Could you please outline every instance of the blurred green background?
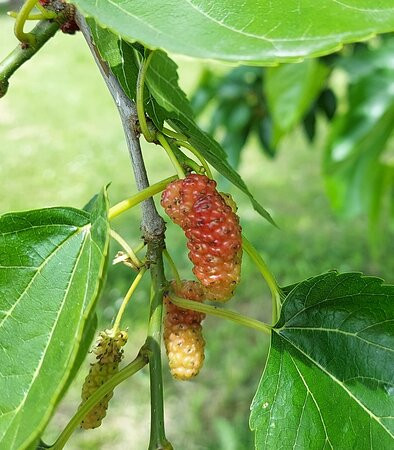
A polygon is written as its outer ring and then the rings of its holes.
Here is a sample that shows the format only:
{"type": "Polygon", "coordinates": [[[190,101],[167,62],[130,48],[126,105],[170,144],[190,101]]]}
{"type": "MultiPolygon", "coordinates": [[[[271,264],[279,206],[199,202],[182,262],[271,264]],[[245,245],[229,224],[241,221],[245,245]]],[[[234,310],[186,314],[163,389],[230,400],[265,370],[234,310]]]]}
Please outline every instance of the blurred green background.
{"type": "MultiPolygon", "coordinates": [[[[0,101],[0,177],[1,183],[0,212],[58,205],[82,206],[105,184],[111,181],[110,197],[112,204],[134,193],[135,185],[119,119],[112,100],[81,36],[72,37],[59,34],[13,76],[7,96],[0,101]]],[[[251,190],[278,222],[280,229],[272,227],[252,210],[247,198],[218,179],[236,199],[244,232],[264,256],[282,286],[334,268],[342,271],[357,270],[393,281],[394,226],[388,221],[381,226],[386,245],[372,252],[367,239],[368,229],[366,218],[338,219],[331,210],[325,192],[321,169],[322,150],[327,132],[325,121],[317,119],[318,137],[311,146],[301,131],[295,129],[281,141],[281,150],[275,159],[270,160],[261,152],[256,138],[249,139],[241,157],[239,170],[251,190]]],[[[269,343],[264,335],[214,318],[205,320],[206,360],[202,372],[194,381],[187,383],[172,381],[166,362],[163,358],[167,436],[177,449],[243,450],[253,448],[253,437],[248,427],[249,406],[263,370],[269,343]]],[[[77,431],[68,443],[68,449],[146,449],[149,437],[149,377],[146,369],[117,388],[102,428],[91,431],[77,431]]],[[[264,321],[270,321],[270,296],[263,280],[245,255],[242,281],[229,307],[264,321]]],[[[127,361],[133,358],[144,340],[149,298],[149,283],[147,278],[131,302],[126,320],[130,337],[125,352],[127,361]]],[[[133,277],[128,268],[115,266],[109,269],[108,281],[99,305],[100,327],[108,327],[133,277]]],[[[87,361],[44,434],[44,441],[52,442],[70,418],[79,403],[80,388],[88,369],[87,361]]],[[[143,143],[143,150],[151,182],[158,181],[174,172],[160,147],[143,143]]],[[[180,83],[187,93],[193,92],[202,71],[206,66],[221,73],[228,68],[191,60],[177,59],[180,69],[180,83]]],[[[184,278],[191,278],[183,234],[174,226],[168,223],[167,244],[184,278]]],[[[114,228],[134,245],[139,241],[139,211],[135,210],[114,221],[114,228]]],[[[0,58],[16,45],[12,32],[12,20],[0,15],[0,58]]],[[[119,249],[112,244],[111,255],[119,249]]]]}

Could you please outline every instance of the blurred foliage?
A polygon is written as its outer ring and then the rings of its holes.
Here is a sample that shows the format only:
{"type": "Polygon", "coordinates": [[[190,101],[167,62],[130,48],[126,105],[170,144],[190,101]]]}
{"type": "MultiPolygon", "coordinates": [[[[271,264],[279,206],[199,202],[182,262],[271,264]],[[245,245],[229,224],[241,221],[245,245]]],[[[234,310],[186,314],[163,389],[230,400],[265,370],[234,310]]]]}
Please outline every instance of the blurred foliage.
{"type": "Polygon", "coordinates": [[[283,64],[277,67],[263,68],[258,67],[240,66],[223,75],[218,75],[215,70],[204,69],[199,84],[191,99],[195,114],[200,115],[210,106],[210,117],[206,130],[221,141],[234,167],[238,166],[243,148],[251,135],[256,134],[260,143],[260,147],[267,156],[274,157],[281,140],[301,122],[309,139],[313,140],[315,133],[316,116],[321,110],[329,120],[333,117],[336,109],[336,97],[332,90],[327,87],[327,82],[331,69],[324,59],[310,59],[297,64],[283,64]]]}
{"type": "Polygon", "coordinates": [[[270,155],[274,155],[274,150],[270,145],[270,138],[266,134],[270,132],[271,124],[271,117],[267,115],[266,98],[262,89],[263,68],[241,66],[233,70],[223,77],[208,69],[204,70],[197,90],[192,97],[191,102],[195,112],[201,114],[212,100],[216,106],[212,114],[207,130],[210,134],[217,137],[218,132],[224,132],[222,144],[228,155],[230,163],[235,167],[239,165],[240,154],[250,134],[256,132],[262,142],[262,148],[270,155]]]}
{"type": "Polygon", "coordinates": [[[220,76],[208,68],[203,72],[199,85],[192,98],[192,104],[197,115],[209,109],[208,131],[221,141],[229,156],[231,164],[238,166],[248,138],[253,134],[257,135],[262,150],[269,157],[275,157],[284,137],[298,126],[302,127],[311,143],[315,142],[317,117],[322,114],[331,123],[323,159],[323,173],[330,202],[335,211],[344,216],[353,217],[359,214],[368,214],[371,234],[376,237],[375,230],[381,220],[387,216],[392,204],[394,189],[394,174],[393,157],[389,155],[390,144],[394,123],[394,35],[386,35],[369,42],[349,46],[339,53],[317,59],[306,60],[297,64],[283,64],[277,67],[264,68],[240,66],[220,76]],[[336,76],[346,73],[345,89],[332,88],[336,76]],[[338,110],[337,104],[343,107],[338,110]]]}
{"type": "MultiPolygon", "coordinates": [[[[343,57],[339,62],[339,66],[347,72],[349,80],[346,93],[346,107],[334,119],[324,155],[323,166],[329,197],[334,208],[342,214],[352,217],[363,212],[368,213],[373,231],[380,218],[389,218],[385,202],[391,207],[394,197],[394,161],[393,156],[394,142],[389,139],[393,136],[394,122],[394,35],[381,40],[375,47],[355,46],[352,53],[343,57]]],[[[374,232],[372,236],[377,237],[378,233],[374,232]]]]}
{"type": "Polygon", "coordinates": [[[19,9],[23,3],[23,0],[0,0],[0,15],[2,14],[6,14],[8,10],[9,11],[15,11],[19,9]]]}
{"type": "MultiPolygon", "coordinates": [[[[324,98],[318,103],[323,90],[326,84],[330,70],[328,66],[318,59],[310,59],[297,64],[283,64],[277,67],[270,68],[266,69],[266,73],[265,82],[262,87],[266,93],[268,101],[268,110],[272,117],[272,130],[270,134],[272,137],[271,145],[276,148],[282,137],[293,129],[298,123],[302,122],[308,113],[308,118],[315,117],[316,112],[313,114],[318,104],[325,106],[324,98]]],[[[314,134],[313,126],[308,128],[308,136],[313,138],[314,134]]]]}

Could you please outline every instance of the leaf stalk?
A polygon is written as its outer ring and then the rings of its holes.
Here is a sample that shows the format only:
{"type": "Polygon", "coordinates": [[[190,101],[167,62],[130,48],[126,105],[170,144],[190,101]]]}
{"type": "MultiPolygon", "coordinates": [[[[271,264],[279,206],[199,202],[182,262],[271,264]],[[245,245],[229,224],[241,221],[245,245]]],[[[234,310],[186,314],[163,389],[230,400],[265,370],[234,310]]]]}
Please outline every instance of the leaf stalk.
{"type": "Polygon", "coordinates": [[[270,325],[260,321],[240,314],[236,312],[224,309],[190,300],[185,299],[174,295],[170,293],[171,302],[177,306],[181,308],[188,309],[212,315],[229,320],[241,325],[258,330],[266,334],[270,334],[272,329],[270,325]]]}
{"type": "Polygon", "coordinates": [[[51,38],[55,35],[59,28],[59,20],[55,21],[41,20],[29,34],[35,35],[34,45],[25,46],[19,45],[2,61],[0,63],[0,98],[6,94],[9,83],[9,78],[27,61],[51,38]]]}
{"type": "Polygon", "coordinates": [[[138,193],[127,199],[122,201],[110,208],[108,215],[109,220],[111,220],[149,198],[163,191],[167,186],[171,182],[178,178],[176,176],[172,176],[150,186],[138,192],[138,193]]]}
{"type": "Polygon", "coordinates": [[[157,133],[157,138],[161,145],[163,147],[171,161],[176,171],[178,176],[180,179],[185,178],[185,174],[182,167],[179,162],[174,153],[170,145],[164,135],[160,133],[157,133]]]}
{"type": "Polygon", "coordinates": [[[123,316],[125,310],[130,300],[138,285],[146,271],[146,267],[142,267],[133,281],[128,291],[125,296],[119,309],[115,320],[112,328],[114,332],[115,335],[119,329],[121,320],[123,316]]]}
{"type": "Polygon", "coordinates": [[[246,237],[242,234],[242,244],[244,249],[248,254],[257,267],[264,278],[271,292],[272,302],[272,321],[274,325],[278,320],[280,315],[281,305],[281,291],[277,283],[275,278],[269,269],[267,265],[262,257],[257,251],[246,237]]]}
{"type": "Polygon", "coordinates": [[[29,16],[32,10],[35,6],[38,0],[26,0],[22,6],[16,17],[14,28],[14,33],[16,37],[21,43],[25,44],[34,45],[36,40],[35,34],[31,33],[24,33],[24,27],[25,23],[29,16]]]}
{"type": "Polygon", "coordinates": [[[153,56],[154,52],[150,52],[147,58],[143,59],[141,63],[139,71],[137,80],[136,93],[136,105],[138,118],[141,131],[143,135],[148,142],[152,142],[155,140],[155,136],[151,132],[148,126],[145,114],[144,107],[144,90],[146,74],[148,67],[153,56]]]}

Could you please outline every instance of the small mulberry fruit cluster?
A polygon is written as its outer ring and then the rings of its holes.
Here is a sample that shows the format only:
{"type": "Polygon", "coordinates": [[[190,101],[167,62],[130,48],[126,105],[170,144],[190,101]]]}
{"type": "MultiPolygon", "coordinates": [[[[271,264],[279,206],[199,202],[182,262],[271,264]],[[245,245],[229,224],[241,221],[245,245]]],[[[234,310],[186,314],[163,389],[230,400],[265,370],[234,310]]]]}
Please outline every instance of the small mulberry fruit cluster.
{"type": "MultiPolygon", "coordinates": [[[[190,310],[180,308],[173,304],[167,294],[164,299],[166,310],[166,314],[164,320],[164,341],[169,361],[170,371],[174,378],[181,380],[189,380],[198,374],[204,362],[204,351],[205,343],[202,333],[202,328],[201,323],[205,316],[204,314],[190,310]]],[[[200,283],[193,281],[183,281],[179,284],[173,281],[170,285],[170,288],[177,296],[198,302],[203,302],[205,293],[203,287],[200,283]]]]}
{"type": "Polygon", "coordinates": [[[184,178],[170,183],[162,194],[161,203],[166,212],[175,223],[182,227],[188,240],[189,256],[194,265],[193,272],[206,290],[206,298],[210,300],[225,301],[232,297],[240,278],[242,251],[242,240],[239,219],[233,210],[235,203],[218,192],[216,188],[216,182],[203,175],[197,174],[191,174],[184,178]]]}
{"type": "MultiPolygon", "coordinates": [[[[119,364],[123,356],[123,352],[122,348],[127,342],[127,331],[119,331],[114,335],[111,329],[101,332],[93,352],[95,353],[97,361],[91,365],[89,373],[86,378],[83,386],[81,395],[82,399],[81,405],[85,403],[90,396],[102,385],[112,377],[118,370],[119,364]]],[[[97,403],[89,412],[81,423],[81,427],[85,429],[91,429],[99,427],[102,421],[105,416],[109,401],[113,397],[113,392],[110,392],[97,403]]]]}

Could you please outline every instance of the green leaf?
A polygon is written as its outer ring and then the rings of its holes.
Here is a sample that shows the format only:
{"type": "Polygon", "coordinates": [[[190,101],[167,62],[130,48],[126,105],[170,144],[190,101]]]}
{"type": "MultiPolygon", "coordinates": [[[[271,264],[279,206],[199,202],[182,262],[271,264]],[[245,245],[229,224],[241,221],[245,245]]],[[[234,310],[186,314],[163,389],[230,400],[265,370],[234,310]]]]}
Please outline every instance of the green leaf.
{"type": "Polygon", "coordinates": [[[285,64],[275,68],[268,68],[266,71],[265,83],[264,88],[267,96],[267,100],[274,127],[272,146],[276,147],[281,137],[293,128],[306,114],[320,92],[324,85],[330,70],[327,66],[323,64],[317,59],[311,59],[298,64],[285,64]]]}
{"type": "Polygon", "coordinates": [[[273,130],[273,126],[271,117],[267,113],[260,121],[256,126],[257,135],[259,140],[261,144],[261,147],[265,154],[271,158],[275,157],[276,153],[276,148],[272,146],[273,138],[272,140],[273,130]]]}
{"type": "Polygon", "coordinates": [[[385,173],[390,162],[385,160],[385,151],[394,127],[394,58],[388,54],[393,50],[394,39],[384,41],[382,46],[375,50],[364,49],[349,59],[358,61],[361,52],[364,63],[368,70],[360,67],[361,63],[347,63],[343,65],[350,70],[351,83],[349,89],[348,109],[334,119],[325,154],[323,166],[328,193],[333,207],[341,214],[351,216],[362,213],[369,213],[372,219],[375,210],[380,208],[375,206],[378,198],[383,199],[383,195],[386,191],[381,187],[386,181],[385,173]],[[382,55],[386,56],[387,66],[382,67],[382,55]]]}
{"type": "MultiPolygon", "coordinates": [[[[102,28],[93,20],[89,18],[88,23],[92,34],[93,40],[99,52],[101,58],[106,61],[119,82],[126,95],[133,101],[135,101],[136,95],[136,88],[139,69],[139,63],[137,53],[133,47],[109,30],[102,28]]],[[[147,89],[145,89],[144,96],[146,100],[146,111],[158,129],[162,129],[165,117],[165,113],[150,95],[147,89]]]]}
{"type": "Polygon", "coordinates": [[[53,208],[6,214],[0,217],[0,390],[0,439],[2,448],[12,449],[25,447],[36,440],[50,417],[54,407],[63,392],[77,357],[86,321],[93,314],[95,303],[98,297],[104,270],[108,248],[109,228],[107,217],[108,204],[105,190],[98,196],[91,213],[71,208],[53,208]]]}
{"type": "Polygon", "coordinates": [[[251,427],[256,433],[256,449],[276,448],[279,442],[282,449],[303,448],[310,450],[327,448],[340,449],[391,449],[394,443],[394,419],[392,415],[394,408],[394,353],[394,286],[382,284],[382,280],[355,273],[340,274],[329,272],[300,283],[290,291],[283,304],[280,318],[273,331],[270,352],[264,373],[251,407],[251,427]]]}
{"type": "Polygon", "coordinates": [[[195,122],[193,116],[193,112],[185,94],[179,87],[178,82],[177,65],[163,52],[157,51],[153,56],[147,71],[146,82],[150,92],[158,104],[166,110],[167,114],[166,120],[176,131],[180,132],[188,137],[191,144],[196,147],[213,167],[248,196],[255,210],[274,225],[273,220],[270,215],[255,199],[240,176],[230,165],[227,160],[227,155],[218,143],[211,137],[200,129],[195,122]]]}
{"type": "Polygon", "coordinates": [[[236,0],[201,0],[197,1],[161,0],[102,0],[96,3],[89,0],[72,0],[85,15],[93,17],[103,26],[107,27],[127,41],[139,41],[148,47],[199,58],[223,60],[238,63],[270,64],[282,61],[295,61],[305,57],[323,55],[340,49],[343,43],[359,41],[378,33],[392,31],[394,27],[394,10],[392,0],[382,0],[373,3],[369,0],[347,0],[341,1],[321,0],[317,6],[315,0],[278,0],[274,2],[266,0],[258,1],[250,0],[241,3],[236,0]]]}

